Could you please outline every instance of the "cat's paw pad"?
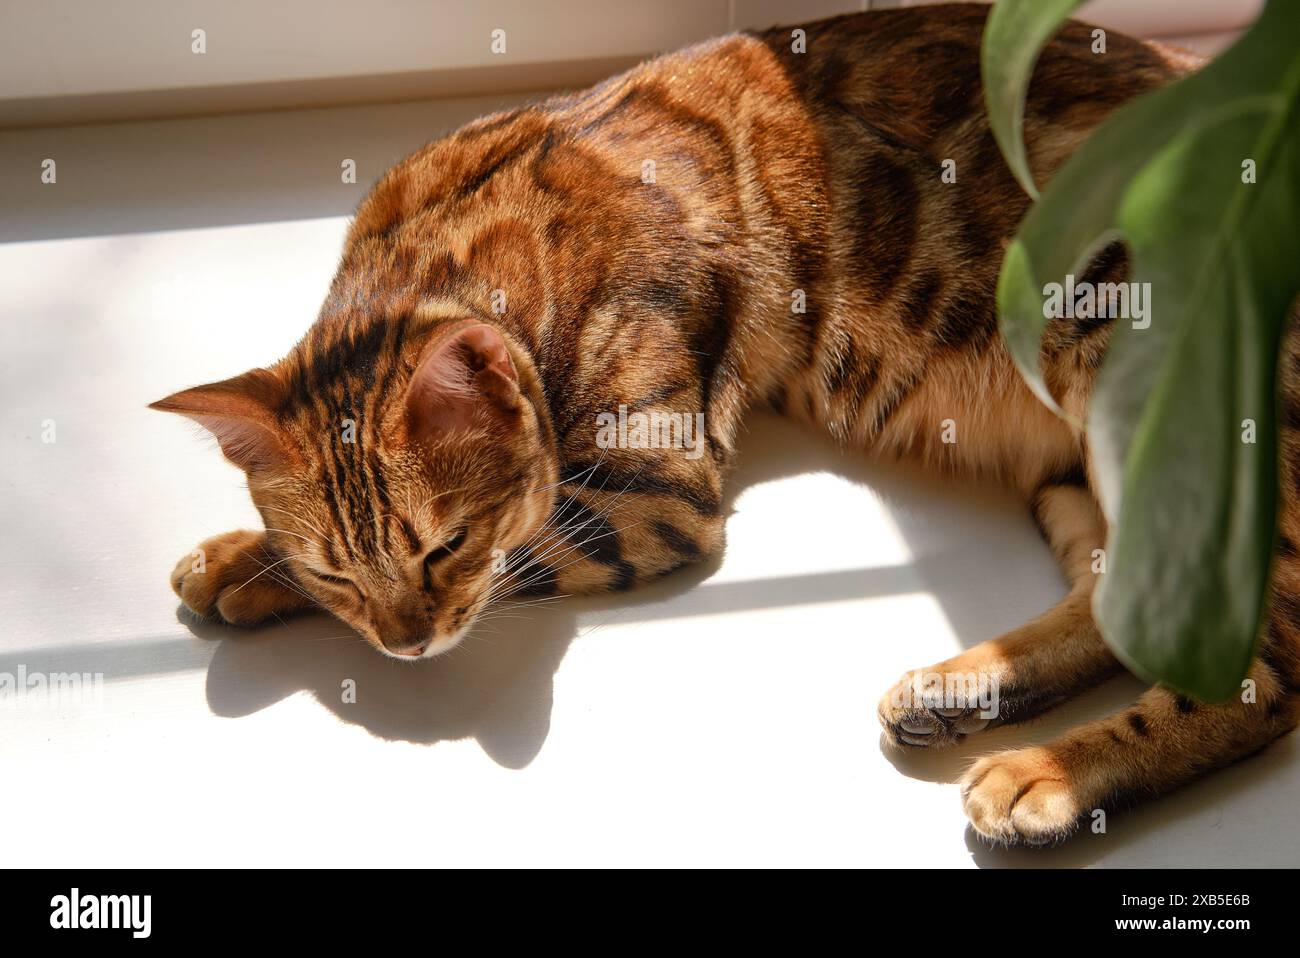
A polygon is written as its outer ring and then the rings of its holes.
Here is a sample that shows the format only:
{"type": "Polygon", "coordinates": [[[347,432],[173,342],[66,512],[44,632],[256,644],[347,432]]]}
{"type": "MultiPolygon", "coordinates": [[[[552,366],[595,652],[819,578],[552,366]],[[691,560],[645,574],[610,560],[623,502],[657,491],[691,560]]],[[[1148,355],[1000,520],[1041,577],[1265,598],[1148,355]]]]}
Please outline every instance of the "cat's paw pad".
{"type": "Polygon", "coordinates": [[[968,735],[982,730],[991,724],[991,719],[984,716],[979,707],[966,707],[939,697],[928,696],[920,677],[931,673],[908,673],[882,698],[878,708],[878,718],[886,733],[886,742],[899,747],[940,747],[958,744],[968,735]]]}
{"type": "Polygon", "coordinates": [[[203,618],[220,620],[233,625],[255,625],[294,605],[290,590],[267,571],[275,561],[264,552],[262,533],[240,530],[208,539],[177,563],[170,577],[172,588],[190,611],[203,618]]]}
{"type": "Polygon", "coordinates": [[[1040,845],[1060,841],[1073,833],[1083,812],[1080,801],[1065,772],[1047,749],[1034,747],[1001,752],[979,760],[963,777],[961,784],[964,809],[975,831],[984,838],[996,843],[1040,845]]]}

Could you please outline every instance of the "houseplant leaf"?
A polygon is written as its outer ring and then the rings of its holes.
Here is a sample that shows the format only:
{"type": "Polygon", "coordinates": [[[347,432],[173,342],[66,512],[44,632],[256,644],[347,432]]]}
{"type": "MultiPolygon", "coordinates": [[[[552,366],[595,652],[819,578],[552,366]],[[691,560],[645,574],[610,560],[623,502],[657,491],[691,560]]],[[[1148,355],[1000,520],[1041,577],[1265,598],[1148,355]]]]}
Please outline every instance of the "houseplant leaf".
{"type": "Polygon", "coordinates": [[[997,3],[990,12],[982,40],[981,71],[992,132],[1011,170],[1029,195],[1037,199],[1038,191],[1033,180],[1021,131],[1026,90],[1041,49],[1082,0],[1036,0],[1036,2],[997,3]]]}
{"type": "Polygon", "coordinates": [[[1137,673],[1203,699],[1222,699],[1238,688],[1252,656],[1264,605],[1277,507],[1276,368],[1288,308],[1300,286],[1300,48],[1289,39],[1300,34],[1300,4],[1273,0],[1251,30],[1231,49],[1197,74],[1127,104],[1103,123],[1052,179],[1007,252],[997,300],[1004,337],[1029,384],[1050,402],[1039,365],[1046,285],[1081,273],[1092,253],[1119,234],[1129,244],[1132,283],[1150,284],[1150,325],[1143,329],[1117,318],[1090,407],[1088,429],[1100,499],[1110,525],[1107,572],[1093,604],[1104,637],[1124,662],[1137,673]],[[1242,442],[1243,420],[1254,421],[1256,443],[1242,442]],[[1256,182],[1243,182],[1243,163],[1254,161],[1256,182]]]}

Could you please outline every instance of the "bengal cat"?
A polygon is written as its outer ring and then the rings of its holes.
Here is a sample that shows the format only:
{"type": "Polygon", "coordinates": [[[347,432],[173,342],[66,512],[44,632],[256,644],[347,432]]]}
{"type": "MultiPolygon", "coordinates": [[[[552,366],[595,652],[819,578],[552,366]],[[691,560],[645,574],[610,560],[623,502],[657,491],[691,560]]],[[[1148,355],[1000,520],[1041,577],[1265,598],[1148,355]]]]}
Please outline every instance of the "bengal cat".
{"type": "MultiPolygon", "coordinates": [[[[391,656],[432,656],[456,645],[482,609],[511,593],[554,595],[628,589],[716,552],[723,545],[722,487],[746,412],[762,406],[810,423],[847,445],[964,474],[997,476],[1022,493],[1073,588],[1036,621],[922,671],[997,681],[997,715],[908,700],[908,676],[878,710],[889,739],[903,749],[950,746],[989,725],[1025,721],[1119,669],[1090,616],[1091,555],[1107,533],[1091,488],[1087,438],[1037,402],[1021,381],[996,330],[993,296],[1003,250],[1030,202],[1007,170],[984,116],[978,56],[985,8],[954,5],[874,12],[718,39],[649,62],[586,91],[482,119],[419,150],[386,173],[356,211],[337,274],[316,323],[285,359],[226,381],[182,391],[153,405],[198,420],[246,475],[266,529],[218,535],[177,565],[171,584],[191,611],[241,626],[312,605],[328,610],[391,656]],[[704,418],[697,451],[630,440],[599,442],[600,422],[641,412],[704,418]]],[[[1046,746],[1004,751],[978,760],[963,779],[964,806],[977,833],[995,841],[1041,843],[1067,836],[1088,813],[1156,794],[1262,748],[1300,719],[1300,517],[1294,483],[1286,491],[1272,615],[1251,672],[1258,700],[1202,704],[1154,687],[1123,713],[1078,728],[1046,746]]],[[[1092,53],[1090,28],[1072,23],[1045,49],[1031,84],[1024,131],[1040,183],[1120,103],[1197,66],[1189,56],[1110,33],[1105,54],[1092,53]]],[[[1108,320],[1069,320],[1051,327],[1043,355],[1051,389],[1080,419],[1108,338],[1108,320]]],[[[1300,476],[1300,385],[1286,365],[1284,458],[1300,476]]],[[[1122,245],[1093,260],[1090,279],[1121,279],[1127,265],[1122,245]]]]}

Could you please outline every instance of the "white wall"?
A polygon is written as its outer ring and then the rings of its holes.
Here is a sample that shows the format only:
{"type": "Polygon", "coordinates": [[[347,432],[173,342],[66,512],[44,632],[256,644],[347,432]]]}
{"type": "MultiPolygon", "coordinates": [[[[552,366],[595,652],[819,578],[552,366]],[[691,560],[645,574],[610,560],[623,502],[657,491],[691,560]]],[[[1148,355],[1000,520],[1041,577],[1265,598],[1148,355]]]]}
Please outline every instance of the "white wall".
{"type": "MultiPolygon", "coordinates": [[[[0,5],[0,127],[311,105],[478,94],[585,85],[645,57],[727,31],[809,20],[868,7],[864,0],[604,0],[493,0],[477,3],[434,0],[134,0],[109,4],[92,0],[10,1],[0,5]],[[494,55],[490,49],[491,32],[506,30],[506,54],[494,55]],[[191,32],[206,30],[206,54],[191,51],[191,32]]],[[[1212,49],[1253,18],[1263,0],[1092,0],[1080,17],[1138,35],[1174,38],[1212,49]]],[[[869,0],[872,7],[910,5],[917,0],[869,0]]]]}

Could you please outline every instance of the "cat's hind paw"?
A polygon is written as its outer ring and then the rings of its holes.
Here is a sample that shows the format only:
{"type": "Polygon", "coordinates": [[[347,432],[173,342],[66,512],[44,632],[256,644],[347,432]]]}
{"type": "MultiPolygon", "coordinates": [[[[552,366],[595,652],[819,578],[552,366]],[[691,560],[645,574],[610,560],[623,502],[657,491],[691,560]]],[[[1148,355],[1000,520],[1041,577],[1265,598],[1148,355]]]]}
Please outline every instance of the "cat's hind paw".
{"type": "Polygon", "coordinates": [[[1074,833],[1084,810],[1068,776],[1047,748],[1033,747],[1005,751],[980,759],[964,775],[961,782],[963,806],[973,828],[981,836],[992,843],[1041,845],[1061,841],[1074,833]]]}

